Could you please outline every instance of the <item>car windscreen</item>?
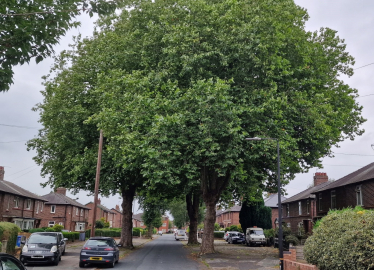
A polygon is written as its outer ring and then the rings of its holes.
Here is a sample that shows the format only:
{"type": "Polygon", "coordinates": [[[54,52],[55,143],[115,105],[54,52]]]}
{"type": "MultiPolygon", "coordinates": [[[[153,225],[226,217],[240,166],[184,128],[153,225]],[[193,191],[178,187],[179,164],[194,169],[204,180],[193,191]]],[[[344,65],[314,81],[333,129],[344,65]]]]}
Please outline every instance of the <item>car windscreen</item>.
{"type": "Polygon", "coordinates": [[[55,243],[57,242],[57,238],[56,234],[33,234],[29,237],[28,242],[28,244],[48,244],[55,243]]]}
{"type": "Polygon", "coordinates": [[[230,235],[233,237],[238,236],[238,234],[236,233],[231,233],[230,235]]]}
{"type": "Polygon", "coordinates": [[[103,246],[101,247],[108,246],[113,247],[114,245],[113,246],[113,241],[109,240],[101,239],[91,239],[86,242],[85,246],[90,246],[90,247],[94,246],[99,247],[103,246]]]}
{"type": "Polygon", "coordinates": [[[251,229],[250,234],[263,235],[263,231],[261,230],[252,230],[251,229]]]}

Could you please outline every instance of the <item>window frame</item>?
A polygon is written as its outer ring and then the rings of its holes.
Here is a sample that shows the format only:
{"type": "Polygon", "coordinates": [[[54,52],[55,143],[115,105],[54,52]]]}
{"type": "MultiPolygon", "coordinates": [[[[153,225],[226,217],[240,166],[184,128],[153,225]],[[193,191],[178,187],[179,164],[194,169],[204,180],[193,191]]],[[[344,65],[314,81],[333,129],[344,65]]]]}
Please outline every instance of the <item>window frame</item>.
{"type": "Polygon", "coordinates": [[[75,213],[76,211],[76,216],[79,216],[79,208],[78,207],[74,208],[76,209],[75,213]]]}
{"type": "Polygon", "coordinates": [[[14,208],[19,208],[19,197],[16,196],[14,199],[15,204],[14,208]]]}
{"type": "Polygon", "coordinates": [[[306,208],[307,211],[307,214],[310,214],[310,200],[308,199],[306,203],[307,210],[306,208]]]}
{"type": "Polygon", "coordinates": [[[48,223],[48,227],[53,227],[56,223],[54,222],[56,221],[49,221],[48,223]],[[51,226],[51,225],[52,225],[53,226],[51,226]]]}
{"type": "Polygon", "coordinates": [[[51,208],[50,213],[56,213],[56,205],[51,205],[51,208]],[[53,212],[52,209],[52,208],[54,208],[53,212]]]}
{"type": "Polygon", "coordinates": [[[31,208],[31,199],[27,199],[26,202],[26,210],[30,210],[31,208]]]}
{"type": "Polygon", "coordinates": [[[356,205],[358,206],[362,206],[364,205],[363,202],[362,185],[357,185],[355,189],[356,195],[356,205]]]}
{"type": "Polygon", "coordinates": [[[331,195],[331,209],[336,209],[336,190],[331,190],[330,197],[331,195]]]}
{"type": "Polygon", "coordinates": [[[322,193],[319,193],[318,196],[318,209],[319,211],[323,211],[322,204],[322,193]]]}
{"type": "Polygon", "coordinates": [[[80,216],[84,216],[84,209],[82,208],[80,212],[80,216]]]}
{"type": "Polygon", "coordinates": [[[299,216],[300,215],[302,215],[302,204],[300,200],[298,203],[299,216]]]}
{"type": "Polygon", "coordinates": [[[289,216],[290,212],[289,214],[290,210],[289,212],[290,208],[289,210],[289,204],[287,204],[286,207],[286,212],[288,218],[290,215],[289,216]]]}

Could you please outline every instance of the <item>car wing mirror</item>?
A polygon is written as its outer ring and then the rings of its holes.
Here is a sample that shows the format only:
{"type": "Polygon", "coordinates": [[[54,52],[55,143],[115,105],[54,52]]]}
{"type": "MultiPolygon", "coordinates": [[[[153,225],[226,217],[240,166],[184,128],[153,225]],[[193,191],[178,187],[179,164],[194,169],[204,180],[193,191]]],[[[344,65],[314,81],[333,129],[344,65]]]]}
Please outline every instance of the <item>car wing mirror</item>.
{"type": "Polygon", "coordinates": [[[122,245],[120,244],[118,244],[117,247],[122,247],[122,245]]]}
{"type": "Polygon", "coordinates": [[[68,241],[68,238],[63,238],[63,241],[68,241]]]}
{"type": "Polygon", "coordinates": [[[27,241],[20,241],[22,242],[20,243],[24,245],[26,242],[27,241]]]}

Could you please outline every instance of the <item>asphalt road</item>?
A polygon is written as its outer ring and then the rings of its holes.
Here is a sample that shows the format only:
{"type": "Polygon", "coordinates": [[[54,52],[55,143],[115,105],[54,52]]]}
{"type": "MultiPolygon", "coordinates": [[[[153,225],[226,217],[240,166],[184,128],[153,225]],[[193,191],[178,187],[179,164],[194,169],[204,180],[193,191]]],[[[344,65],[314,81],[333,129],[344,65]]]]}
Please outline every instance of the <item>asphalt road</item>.
{"type": "Polygon", "coordinates": [[[193,260],[188,258],[188,251],[185,249],[180,241],[176,241],[173,234],[165,234],[146,244],[140,249],[135,251],[118,263],[119,264],[114,267],[118,269],[143,270],[174,270],[176,269],[181,270],[185,269],[192,270],[199,270],[198,263],[193,260]]]}
{"type": "MultiPolygon", "coordinates": [[[[114,269],[139,270],[174,270],[176,269],[181,270],[185,269],[192,270],[198,270],[198,263],[191,259],[187,259],[188,252],[180,241],[176,241],[173,234],[165,234],[146,244],[141,248],[131,253],[125,258],[120,260],[119,263],[115,265],[114,269]]],[[[78,267],[79,261],[79,257],[81,246],[77,247],[67,248],[66,253],[62,258],[58,266],[46,265],[30,265],[26,266],[28,270],[75,270],[82,269],[78,267]]],[[[106,269],[106,266],[90,265],[83,269],[106,269]]]]}

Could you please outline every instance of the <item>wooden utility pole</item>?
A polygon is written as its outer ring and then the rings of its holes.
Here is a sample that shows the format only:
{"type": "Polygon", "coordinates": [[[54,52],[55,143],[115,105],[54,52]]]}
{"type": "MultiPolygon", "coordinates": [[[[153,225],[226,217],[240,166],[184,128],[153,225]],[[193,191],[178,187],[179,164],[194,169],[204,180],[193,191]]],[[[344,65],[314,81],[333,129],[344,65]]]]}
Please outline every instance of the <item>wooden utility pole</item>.
{"type": "Polygon", "coordinates": [[[92,224],[91,231],[91,237],[94,237],[95,235],[95,227],[96,215],[96,211],[98,200],[98,193],[100,176],[101,162],[102,151],[103,139],[103,132],[104,131],[100,130],[99,148],[98,152],[98,156],[96,174],[95,186],[94,197],[94,206],[92,210],[93,212],[92,224]]]}

